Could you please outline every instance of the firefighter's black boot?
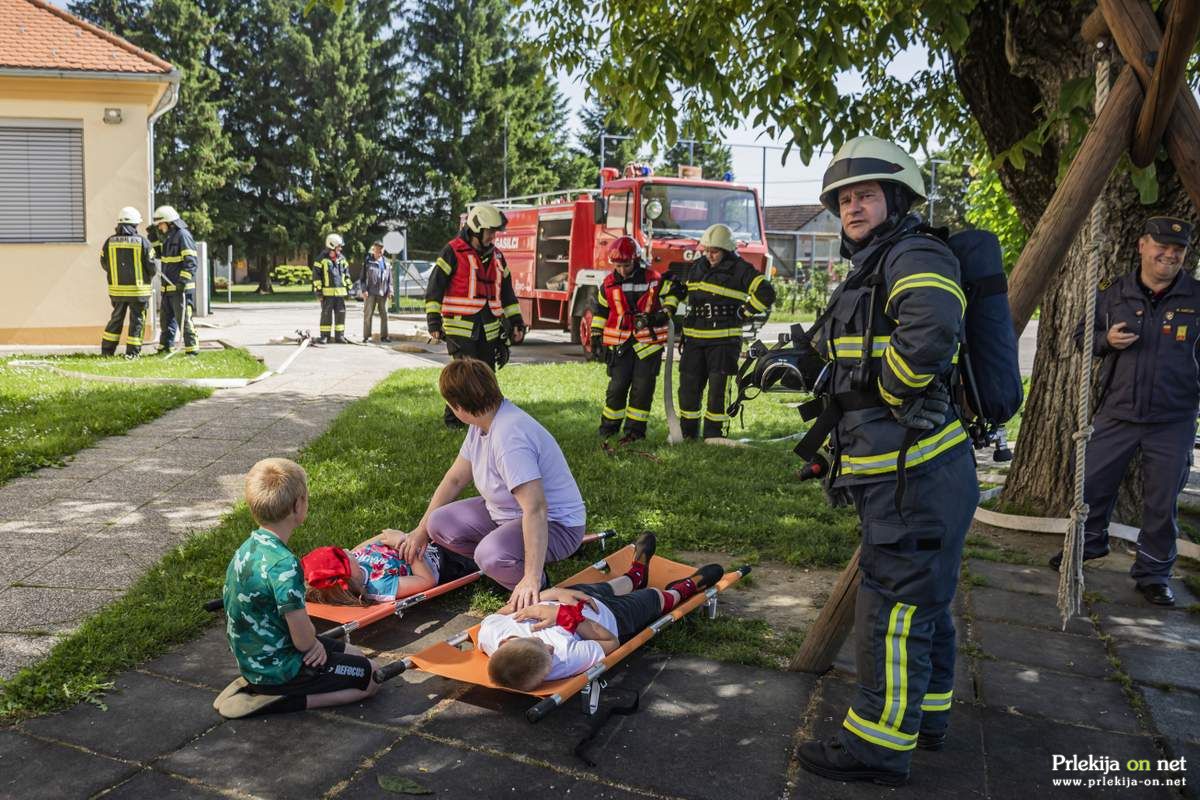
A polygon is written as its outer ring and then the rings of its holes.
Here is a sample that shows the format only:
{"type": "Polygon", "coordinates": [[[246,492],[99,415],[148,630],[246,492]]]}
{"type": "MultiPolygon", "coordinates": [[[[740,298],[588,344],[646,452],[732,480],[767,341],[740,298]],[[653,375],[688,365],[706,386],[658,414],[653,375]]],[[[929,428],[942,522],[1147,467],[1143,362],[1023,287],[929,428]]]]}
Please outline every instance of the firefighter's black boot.
{"type": "Polygon", "coordinates": [[[801,743],[796,751],[797,760],[805,770],[823,777],[844,782],[867,781],[886,786],[897,786],[904,785],[909,777],[907,772],[903,773],[871,767],[859,761],[845,749],[836,737],[825,741],[812,740],[801,743]]]}

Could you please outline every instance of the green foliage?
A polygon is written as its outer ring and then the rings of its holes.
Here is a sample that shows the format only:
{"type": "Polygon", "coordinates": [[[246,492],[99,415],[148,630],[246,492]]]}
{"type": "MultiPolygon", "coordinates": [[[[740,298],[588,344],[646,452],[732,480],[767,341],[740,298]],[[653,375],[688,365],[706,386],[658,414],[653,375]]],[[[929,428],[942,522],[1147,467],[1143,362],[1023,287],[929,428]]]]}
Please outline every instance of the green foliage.
{"type": "Polygon", "coordinates": [[[279,265],[272,270],[271,277],[272,282],[286,286],[310,286],[312,281],[312,269],[303,265],[279,265]]]}
{"type": "Polygon", "coordinates": [[[1041,123],[1007,150],[996,154],[992,166],[998,170],[1006,160],[1019,170],[1025,169],[1026,156],[1038,156],[1047,141],[1058,136],[1063,125],[1068,129],[1067,146],[1060,149],[1060,175],[1066,169],[1082,141],[1091,120],[1095,88],[1094,77],[1087,75],[1064,81],[1059,94],[1058,102],[1053,109],[1047,109],[1043,104],[1038,106],[1044,115],[1041,123]]]}
{"type": "MultiPolygon", "coordinates": [[[[639,155],[639,143],[637,139],[606,139],[604,143],[604,159],[601,165],[601,135],[633,137],[635,131],[619,119],[612,105],[599,98],[593,98],[581,113],[582,131],[579,136],[579,151],[592,167],[592,172],[596,174],[599,166],[608,166],[620,169],[628,163],[647,159],[639,155]]],[[[599,175],[593,174],[589,183],[596,184],[599,175]]]]}
{"type": "MultiPolygon", "coordinates": [[[[598,445],[595,434],[606,379],[602,366],[594,364],[508,366],[500,376],[505,393],[544,424],[560,443],[589,508],[589,529],[616,528],[625,544],[642,528],[659,532],[659,552],[670,558],[677,550],[720,550],[739,563],[771,558],[797,565],[840,566],[857,545],[856,520],[847,509],[828,509],[818,486],[797,483],[791,475],[798,463],[787,441],[741,449],[700,445],[666,446],[663,418],[656,408],[648,440],[609,456],[598,445]]],[[[324,544],[349,546],[384,527],[410,528],[420,517],[443,469],[456,457],[463,435],[441,427],[442,401],[436,390],[436,370],[398,370],[363,399],[348,406],[326,432],[298,457],[310,479],[310,516],[288,545],[298,554],[324,544]]],[[[196,534],[170,552],[119,599],[88,620],[54,648],[45,661],[0,685],[0,716],[11,718],[61,708],[96,690],[110,676],[159,654],[173,644],[191,639],[214,622],[201,603],[220,594],[227,560],[254,525],[242,503],[214,529],[196,534]]],[[[656,638],[658,647],[773,666],[794,649],[796,634],[771,632],[763,622],[720,620],[685,622],[656,638]]],[[[783,395],[767,395],[748,405],[745,430],[732,433],[763,440],[796,431],[798,417],[783,395]]],[[[584,550],[578,557],[551,565],[552,578],[559,581],[594,560],[594,551],[584,550]]],[[[462,603],[466,598],[453,593],[432,603],[462,603]]],[[[480,606],[489,606],[493,592],[481,587],[480,606]]]]}
{"type": "Polygon", "coordinates": [[[685,121],[682,131],[684,136],[694,141],[690,143],[681,141],[669,147],[663,155],[657,171],[663,174],[676,175],[678,165],[696,165],[701,167],[703,176],[711,180],[720,180],[725,173],[732,171],[732,150],[727,146],[712,143],[721,138],[719,129],[708,131],[701,120],[693,118],[685,121]]]}
{"type": "Polygon", "coordinates": [[[210,395],[211,390],[193,387],[162,385],[124,385],[61,377],[46,370],[8,367],[6,360],[0,362],[0,483],[43,467],[61,465],[67,457],[107,436],[121,434],[191,400],[210,395]]]}
{"type": "Polygon", "coordinates": [[[1029,235],[1002,186],[993,161],[985,157],[977,158],[971,169],[972,176],[966,192],[966,221],[975,227],[991,231],[997,235],[1001,244],[1006,272],[1010,272],[1024,247],[1029,235]]]}

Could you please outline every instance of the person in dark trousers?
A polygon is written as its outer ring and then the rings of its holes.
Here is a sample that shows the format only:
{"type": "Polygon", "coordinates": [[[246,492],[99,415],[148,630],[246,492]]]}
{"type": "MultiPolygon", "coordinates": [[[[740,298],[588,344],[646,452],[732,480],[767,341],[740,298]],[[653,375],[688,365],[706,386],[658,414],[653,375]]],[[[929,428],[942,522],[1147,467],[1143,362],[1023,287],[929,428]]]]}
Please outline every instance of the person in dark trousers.
{"type": "Polygon", "coordinates": [[[142,215],[135,207],[126,207],[120,210],[114,235],[108,237],[101,249],[100,264],[107,277],[108,293],[114,309],[102,335],[101,355],[110,356],[115,354],[127,315],[126,357],[133,358],[140,354],[152,287],[151,282],[157,272],[154,251],[149,241],[138,233],[137,226],[142,223],[142,215]]]}
{"type": "Polygon", "coordinates": [[[153,228],[162,238],[157,247],[162,273],[161,327],[159,353],[168,353],[172,350],[177,331],[181,330],[185,355],[198,356],[198,340],[193,321],[194,307],[194,276],[198,266],[198,254],[192,234],[174,207],[164,205],[156,209],[153,216],[153,228]]]}
{"type": "Polygon", "coordinates": [[[687,311],[684,317],[678,403],[681,430],[685,438],[696,439],[700,435],[701,401],[707,386],[707,400],[703,414],[703,435],[705,439],[722,437],[727,420],[726,388],[729,377],[736,374],[741,348],[742,323],[754,314],[765,312],[775,299],[775,290],[762,274],[738,255],[732,230],[724,224],[715,224],[705,230],[699,242],[703,255],[693,261],[683,276],[664,291],[663,305],[672,315],[680,302],[686,300],[687,311]]]}
{"type": "MultiPolygon", "coordinates": [[[[508,224],[505,215],[492,204],[480,203],[470,206],[461,231],[441,252],[430,275],[425,298],[428,331],[433,341],[445,341],[448,354],[454,359],[469,357],[483,361],[494,371],[507,360],[507,341],[517,344],[523,341],[526,329],[512,284],[511,275],[502,252],[495,245],[495,237],[508,224]]],[[[443,417],[444,424],[451,428],[465,427],[447,405],[443,417]]]]}
{"type": "Polygon", "coordinates": [[[374,242],[365,263],[363,276],[361,298],[363,302],[363,341],[370,342],[372,335],[373,317],[377,308],[380,319],[380,343],[391,342],[388,332],[388,304],[393,295],[391,266],[385,255],[382,242],[374,242]]]}
{"type": "Polygon", "coordinates": [[[591,339],[592,353],[604,353],[609,378],[599,429],[600,435],[605,438],[617,434],[624,420],[625,435],[619,442],[625,444],[645,437],[664,344],[667,340],[667,317],[660,300],[663,279],[657,271],[647,268],[642,260],[639,246],[631,236],[623,236],[614,241],[608,251],[608,261],[613,270],[604,280],[594,302],[591,339]]]}
{"type": "Polygon", "coordinates": [[[348,263],[342,254],[344,242],[340,235],[332,233],[326,237],[325,248],[319,255],[312,268],[313,288],[320,301],[321,307],[319,342],[325,344],[332,342],[343,344],[350,343],[345,334],[346,301],[351,285],[348,263]]]}
{"type": "MultiPolygon", "coordinates": [[[[1129,463],[1140,451],[1143,474],[1143,519],[1131,576],[1146,599],[1157,605],[1172,606],[1176,602],[1168,580],[1177,555],[1177,500],[1188,480],[1200,401],[1200,372],[1197,364],[1200,335],[1200,283],[1183,269],[1193,226],[1184,220],[1163,216],[1147,218],[1138,245],[1140,267],[1101,287],[1097,294],[1095,335],[1090,347],[1093,356],[1101,358],[1100,393],[1085,461],[1084,499],[1090,510],[1085,524],[1084,561],[1109,554],[1108,528],[1121,482],[1129,463]]],[[[1082,319],[1075,333],[1077,346],[1084,348],[1082,319]]],[[[1061,551],[1049,563],[1057,571],[1062,561],[1061,551]]]]}
{"type": "Polygon", "coordinates": [[[913,749],[941,750],[944,745],[954,692],[955,631],[950,608],[956,591],[963,543],[978,501],[978,486],[968,434],[951,403],[949,390],[966,307],[958,261],[942,240],[922,232],[923,221],[909,209],[925,196],[924,182],[914,158],[891,142],[864,135],[844,144],[824,174],[821,202],[842,222],[841,252],[852,264],[851,272],[834,293],[812,344],[831,363],[819,393],[835,423],[829,438],[831,456],[826,488],[834,505],[853,502],[862,523],[861,578],[855,605],[856,694],[835,738],[802,742],[795,755],[803,769],[834,780],[899,785],[907,782],[913,749]]]}

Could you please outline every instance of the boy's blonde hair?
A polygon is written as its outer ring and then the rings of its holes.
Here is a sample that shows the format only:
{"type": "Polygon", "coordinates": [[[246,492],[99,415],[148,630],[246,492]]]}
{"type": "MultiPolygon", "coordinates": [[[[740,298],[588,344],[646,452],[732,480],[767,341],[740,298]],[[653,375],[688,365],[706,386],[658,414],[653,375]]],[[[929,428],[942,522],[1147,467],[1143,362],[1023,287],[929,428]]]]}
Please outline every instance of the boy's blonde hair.
{"type": "Polygon", "coordinates": [[[259,461],[250,469],[245,478],[245,498],[254,519],[260,524],[280,522],[291,513],[296,502],[308,493],[306,472],[300,465],[286,458],[268,458],[259,461]]]}
{"type": "Polygon", "coordinates": [[[537,688],[545,679],[551,668],[551,658],[542,641],[534,637],[517,637],[508,640],[499,646],[489,658],[488,675],[493,683],[511,689],[528,692],[537,688]]]}

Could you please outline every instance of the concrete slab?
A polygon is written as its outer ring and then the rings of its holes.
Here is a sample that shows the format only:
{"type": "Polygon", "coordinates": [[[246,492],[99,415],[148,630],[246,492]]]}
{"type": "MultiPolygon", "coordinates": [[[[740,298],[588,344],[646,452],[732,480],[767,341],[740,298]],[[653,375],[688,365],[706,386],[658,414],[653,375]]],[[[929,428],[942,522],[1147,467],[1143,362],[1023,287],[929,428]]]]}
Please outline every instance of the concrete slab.
{"type": "MultiPolygon", "coordinates": [[[[1138,687],[1146,702],[1154,726],[1160,734],[1200,745],[1200,695],[1184,690],[1165,691],[1149,686],[1138,687]]],[[[1200,761],[1196,765],[1200,770],[1200,761]]]]}
{"type": "MultiPolygon", "coordinates": [[[[1136,644],[1178,646],[1200,649],[1200,617],[1181,609],[1173,610],[1150,606],[1136,607],[1102,603],[1093,607],[1101,617],[1101,630],[1117,639],[1136,644]]],[[[1200,664],[1200,652],[1196,656],[1200,664]]]]}
{"type": "Polygon", "coordinates": [[[38,739],[10,730],[0,730],[0,796],[25,800],[58,800],[69,797],[88,797],[125,779],[137,771],[136,766],[38,739]]]}
{"type": "Polygon", "coordinates": [[[214,619],[222,619],[216,622],[198,638],[190,642],[180,645],[165,655],[147,662],[139,667],[143,671],[209,687],[217,692],[238,676],[237,664],[229,649],[222,617],[214,614],[214,619]]]}
{"type": "Polygon", "coordinates": [[[212,693],[135,672],[127,672],[117,678],[114,689],[103,696],[104,709],[92,703],[81,703],[61,713],[23,722],[22,728],[34,734],[81,746],[92,751],[122,759],[145,763],[176,749],[219,723],[221,718],[211,709],[212,693]]]}
{"type": "Polygon", "coordinates": [[[976,641],[988,655],[999,659],[1099,678],[1107,677],[1111,671],[1106,650],[1098,638],[1081,636],[1022,627],[989,620],[977,620],[972,632],[976,641]]]}
{"type": "MultiPolygon", "coordinates": [[[[595,780],[582,780],[573,775],[484,753],[449,746],[415,735],[410,735],[401,740],[386,754],[349,784],[344,795],[359,800],[393,800],[399,795],[381,788],[380,779],[404,778],[440,797],[457,798],[511,798],[555,800],[574,797],[602,800],[628,800],[643,796],[595,780]]],[[[576,764],[564,763],[573,770],[576,764]]]]}
{"type": "MultiPolygon", "coordinates": [[[[997,620],[1013,624],[1062,631],[1061,619],[1054,598],[1047,599],[1045,595],[1010,591],[988,587],[972,587],[970,594],[971,611],[974,618],[997,620]]],[[[1065,632],[1080,635],[1090,635],[1094,633],[1094,627],[1088,618],[1076,617],[1069,621],[1065,632]]]]}
{"type": "MultiPolygon", "coordinates": [[[[1101,601],[1142,608],[1159,608],[1149,603],[1137,589],[1133,580],[1124,572],[1094,568],[1085,570],[1085,590],[1101,594],[1101,601]]],[[[1175,596],[1179,607],[1184,608],[1192,604],[1200,602],[1200,598],[1190,591],[1181,580],[1171,580],[1170,584],[1175,596]]]]}
{"type": "MultiPolygon", "coordinates": [[[[1098,771],[1084,772],[1052,768],[1054,755],[1116,759],[1123,767],[1129,759],[1150,759],[1153,764],[1161,757],[1149,736],[1112,733],[1022,717],[991,709],[981,711],[984,741],[989,764],[989,787],[992,797],[1025,799],[1060,798],[1127,797],[1162,799],[1177,797],[1173,791],[1165,788],[1116,786],[1086,788],[1086,780],[1104,778],[1098,771]],[[1052,783],[1056,779],[1083,779],[1084,787],[1069,787],[1052,783]]],[[[1129,777],[1125,772],[1110,773],[1110,777],[1129,777]]]]}
{"type": "Polygon", "coordinates": [[[89,542],[56,559],[50,560],[42,567],[23,578],[22,583],[27,586],[121,590],[128,588],[143,574],[144,568],[122,553],[105,552],[100,542],[89,542]]]}
{"type": "Polygon", "coordinates": [[[1118,683],[1056,672],[1047,669],[1004,662],[982,661],[980,665],[982,699],[986,705],[1026,716],[1035,716],[1077,725],[1093,726],[1107,730],[1134,733],[1140,730],[1138,722],[1118,683]]]}
{"type": "Polygon", "coordinates": [[[204,735],[161,759],[157,767],[219,789],[280,799],[319,797],[400,737],[395,732],[342,721],[335,717],[308,712],[225,721],[204,735]]]}
{"type": "MultiPolygon", "coordinates": [[[[630,689],[643,688],[640,710],[633,716],[611,718],[588,749],[588,756],[598,764],[593,773],[622,785],[634,785],[664,794],[693,798],[775,797],[783,791],[792,737],[815,677],[659,654],[637,654],[614,674],[609,701],[628,703],[630,689]],[[704,753],[704,768],[699,770],[691,759],[663,758],[664,747],[672,752],[704,753]],[[751,758],[755,768],[744,768],[751,758]]],[[[474,689],[431,720],[423,729],[436,736],[557,763],[570,761],[572,748],[587,732],[588,722],[580,710],[581,699],[576,696],[533,729],[522,717],[530,699],[474,689]]]]}
{"type": "Polygon", "coordinates": [[[970,559],[968,563],[971,574],[980,576],[986,580],[986,587],[1010,591],[1046,595],[1057,597],[1057,574],[1046,567],[1019,565],[984,561],[977,559],[970,559]]]}
{"type": "Polygon", "coordinates": [[[1116,651],[1125,672],[1138,682],[1153,685],[1184,688],[1200,692],[1200,670],[1196,669],[1200,661],[1195,650],[1160,646],[1156,647],[1130,644],[1119,641],[1116,645],[1116,651]]]}
{"type": "Polygon", "coordinates": [[[0,664],[0,680],[6,680],[14,676],[22,669],[35,663],[45,657],[59,640],[61,636],[50,634],[35,634],[1,633],[0,638],[0,652],[4,653],[4,657],[0,664]]]}
{"type": "Polygon", "coordinates": [[[165,775],[152,769],[144,769],[102,796],[107,800],[144,800],[149,797],[158,800],[214,800],[225,796],[215,790],[206,788],[197,783],[186,781],[165,775]]]}
{"type": "Polygon", "coordinates": [[[56,632],[73,627],[81,620],[119,597],[119,592],[105,590],[61,589],[17,586],[0,593],[0,619],[9,631],[43,631],[56,632]]]}

